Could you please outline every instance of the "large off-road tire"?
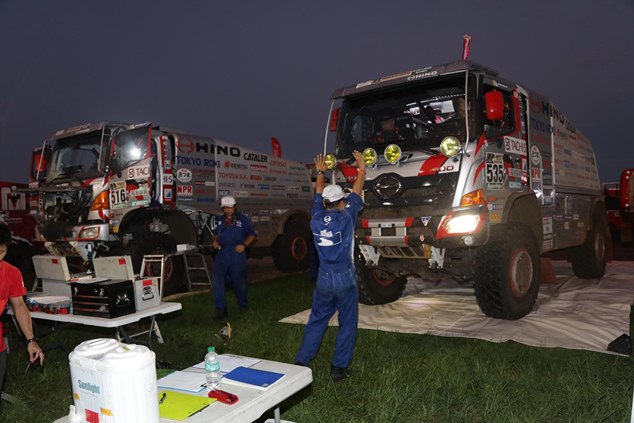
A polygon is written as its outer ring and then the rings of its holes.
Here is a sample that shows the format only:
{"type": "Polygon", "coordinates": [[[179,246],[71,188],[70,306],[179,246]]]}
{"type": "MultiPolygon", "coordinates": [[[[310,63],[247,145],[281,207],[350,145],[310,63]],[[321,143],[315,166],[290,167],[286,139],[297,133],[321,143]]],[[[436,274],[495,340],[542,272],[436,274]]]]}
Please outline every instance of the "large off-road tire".
{"type": "Polygon", "coordinates": [[[486,316],[497,318],[511,320],[519,319],[532,311],[538,294],[540,275],[540,265],[537,241],[528,227],[516,223],[512,225],[496,225],[491,228],[491,234],[488,244],[479,248],[475,256],[474,281],[475,294],[479,307],[486,316]]]}
{"type": "MultiPolygon", "coordinates": [[[[176,244],[174,240],[167,235],[158,233],[146,232],[137,235],[128,245],[128,250],[131,257],[135,274],[139,273],[144,255],[153,254],[161,254],[172,253],[176,251],[176,244]]],[[[186,279],[184,262],[182,256],[170,257],[166,262],[164,270],[163,297],[179,292],[184,287],[186,279]]],[[[147,276],[160,276],[160,264],[152,264],[145,272],[147,276]]]]}
{"type": "Polygon", "coordinates": [[[398,276],[381,270],[368,268],[364,264],[358,263],[357,268],[358,280],[359,302],[363,304],[372,305],[384,304],[392,302],[401,297],[408,279],[404,276],[398,276]]]}
{"type": "Polygon", "coordinates": [[[608,229],[607,218],[605,213],[595,212],[592,225],[592,229],[588,231],[585,242],[580,246],[570,249],[570,258],[575,276],[586,279],[600,278],[604,276],[605,272],[608,254],[608,242],[609,238],[608,229]]]}
{"type": "Polygon", "coordinates": [[[307,226],[295,223],[290,225],[285,229],[284,233],[278,236],[272,247],[272,254],[275,266],[279,271],[287,273],[307,270],[309,265],[310,255],[310,244],[312,241],[312,236],[307,226]]]}

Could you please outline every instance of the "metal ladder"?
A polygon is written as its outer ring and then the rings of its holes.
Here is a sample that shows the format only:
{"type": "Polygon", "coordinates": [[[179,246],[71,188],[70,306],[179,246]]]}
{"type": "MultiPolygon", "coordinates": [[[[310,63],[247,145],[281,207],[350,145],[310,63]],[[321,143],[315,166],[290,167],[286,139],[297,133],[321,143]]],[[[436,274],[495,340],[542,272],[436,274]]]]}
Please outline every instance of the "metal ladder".
{"type": "MultiPolygon", "coordinates": [[[[150,275],[146,275],[146,266],[154,264],[160,264],[159,289],[159,294],[162,303],[164,273],[166,257],[162,255],[145,255],[143,258],[140,270],[140,278],[147,277],[150,275]]],[[[155,319],[155,316],[152,316],[150,326],[148,329],[134,334],[129,335],[129,338],[134,338],[148,333],[149,337],[148,343],[151,348],[152,337],[151,334],[154,333],[159,344],[163,344],[164,342],[158,324],[155,319]]],[[[126,335],[121,333],[117,329],[116,337],[119,342],[126,335]]]]}
{"type": "Polygon", "coordinates": [[[196,249],[185,251],[182,253],[186,272],[187,283],[187,287],[188,291],[191,291],[193,286],[212,286],[212,279],[203,253],[201,248],[196,248],[196,249]],[[205,272],[207,278],[207,282],[192,282],[190,272],[195,271],[205,272]],[[190,258],[198,258],[200,261],[200,265],[192,265],[189,261],[190,258]]]}

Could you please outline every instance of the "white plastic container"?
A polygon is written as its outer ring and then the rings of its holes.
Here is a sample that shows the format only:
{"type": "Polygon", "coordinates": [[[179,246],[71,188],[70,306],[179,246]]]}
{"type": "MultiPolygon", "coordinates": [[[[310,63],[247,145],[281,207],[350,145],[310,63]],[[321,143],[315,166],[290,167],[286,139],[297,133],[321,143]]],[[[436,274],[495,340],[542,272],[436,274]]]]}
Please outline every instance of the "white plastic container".
{"type": "Polygon", "coordinates": [[[77,412],[81,417],[81,422],[118,423],[155,423],[159,421],[156,371],[155,366],[155,354],[145,346],[132,344],[124,344],[112,339],[101,338],[87,341],[80,344],[69,355],[70,369],[74,402],[77,412]]]}

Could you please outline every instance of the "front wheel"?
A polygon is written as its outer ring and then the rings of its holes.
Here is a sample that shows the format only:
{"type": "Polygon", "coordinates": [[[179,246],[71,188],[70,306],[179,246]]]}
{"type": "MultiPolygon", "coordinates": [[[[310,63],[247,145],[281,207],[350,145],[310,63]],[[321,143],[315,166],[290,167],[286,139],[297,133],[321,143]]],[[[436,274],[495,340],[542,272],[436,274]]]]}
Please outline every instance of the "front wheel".
{"type": "Polygon", "coordinates": [[[538,249],[536,240],[529,228],[521,224],[507,225],[500,224],[492,227],[490,239],[488,244],[479,248],[475,257],[474,280],[475,295],[479,306],[483,313],[490,317],[511,320],[519,319],[531,312],[535,304],[539,288],[540,268],[538,249]]]}
{"type": "Polygon", "coordinates": [[[359,303],[370,305],[386,304],[398,300],[403,292],[408,279],[404,276],[397,276],[391,273],[378,269],[367,268],[364,264],[358,263],[357,267],[358,279],[359,303]]]}

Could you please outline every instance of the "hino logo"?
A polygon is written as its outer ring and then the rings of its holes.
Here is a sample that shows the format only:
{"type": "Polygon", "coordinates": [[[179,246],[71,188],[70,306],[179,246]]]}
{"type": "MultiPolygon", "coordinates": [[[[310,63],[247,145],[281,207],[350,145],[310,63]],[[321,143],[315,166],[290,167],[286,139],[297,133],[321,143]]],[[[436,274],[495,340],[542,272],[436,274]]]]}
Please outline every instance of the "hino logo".
{"type": "Polygon", "coordinates": [[[377,197],[383,200],[391,199],[399,196],[402,192],[402,184],[399,178],[393,175],[381,175],[375,182],[373,187],[373,191],[377,197]]]}

